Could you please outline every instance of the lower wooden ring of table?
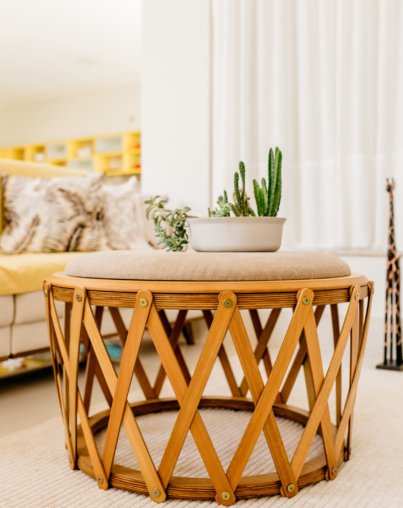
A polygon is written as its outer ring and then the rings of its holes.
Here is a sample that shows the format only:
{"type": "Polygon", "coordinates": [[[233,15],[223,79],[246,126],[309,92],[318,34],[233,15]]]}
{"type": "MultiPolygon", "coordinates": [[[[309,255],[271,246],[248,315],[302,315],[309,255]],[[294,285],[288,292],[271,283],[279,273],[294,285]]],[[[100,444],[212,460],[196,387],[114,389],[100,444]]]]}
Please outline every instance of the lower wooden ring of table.
{"type": "Polygon", "coordinates": [[[71,468],[78,468],[96,479],[100,488],[116,487],[148,495],[157,503],[172,498],[214,500],[223,505],[235,504],[236,499],[277,494],[294,497],[301,488],[324,479],[333,481],[340,465],[350,457],[353,411],[368,332],[373,285],[362,275],[311,280],[190,282],[109,280],[61,275],[50,277],[44,286],[55,378],[65,431],[65,437],[71,468]],[[232,456],[224,467],[202,418],[204,408],[250,411],[250,417],[232,456]],[[176,410],[177,415],[159,464],[155,464],[139,425],[142,414],[176,410]],[[200,310],[209,330],[192,373],[181,350],[179,338],[189,310],[200,310]],[[188,432],[191,433],[208,475],[195,478],[173,474],[188,432]],[[104,308],[108,308],[124,346],[118,375],[111,361],[100,332],[104,308]],[[245,475],[244,471],[262,432],[275,469],[256,475],[245,475]],[[161,362],[156,378],[151,382],[138,354],[146,328],[161,362]],[[278,416],[302,425],[299,440],[290,458],[278,427],[278,416]],[[220,363],[230,395],[204,396],[204,389],[217,359],[220,363]],[[125,429],[138,469],[116,464],[114,460],[121,427],[125,429]],[[287,403],[300,371],[305,381],[308,408],[293,407],[287,403]],[[91,392],[96,378],[111,409],[90,415],[91,392]],[[276,358],[269,347],[269,341],[279,326],[280,313],[287,323],[276,358]],[[228,331],[243,375],[237,378],[224,342],[228,331]],[[128,397],[133,376],[137,378],[144,395],[141,401],[129,402],[128,397]],[[86,351],[86,371],[84,388],[78,386],[80,347],[86,351]],[[322,452],[307,460],[309,448],[318,435],[323,444],[322,452]],[[328,316],[329,330],[319,342],[318,326],[324,314],[328,316]],[[176,397],[167,399],[160,396],[164,381],[168,380],[176,397]],[[120,308],[134,309],[128,330],[120,315],[120,308]],[[65,325],[62,329],[55,301],[65,302],[65,325]],[[167,308],[178,311],[175,323],[171,327],[166,316],[167,308]],[[105,443],[101,450],[95,437],[102,429],[105,433],[105,443]],[[325,360],[322,350],[330,334],[330,356],[325,360]],[[347,379],[342,383],[344,371],[347,379]]]}

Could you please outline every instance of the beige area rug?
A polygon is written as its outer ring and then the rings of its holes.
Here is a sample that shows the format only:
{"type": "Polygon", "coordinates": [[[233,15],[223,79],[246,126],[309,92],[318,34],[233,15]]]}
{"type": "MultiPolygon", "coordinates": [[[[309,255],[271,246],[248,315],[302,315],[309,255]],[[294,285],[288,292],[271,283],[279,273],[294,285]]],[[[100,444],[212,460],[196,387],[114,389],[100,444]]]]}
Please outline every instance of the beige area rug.
{"type": "MultiPolygon", "coordinates": [[[[403,506],[403,373],[364,369],[360,383],[354,423],[353,453],[350,461],[344,464],[335,481],[320,483],[302,490],[296,497],[288,500],[278,496],[238,501],[236,506],[247,507],[364,507],[390,508],[403,506]]],[[[61,419],[57,417],[31,429],[0,440],[0,472],[1,476],[0,507],[131,507],[157,506],[146,497],[114,489],[102,491],[97,488],[96,482],[81,472],[70,470],[64,445],[61,419]]],[[[223,451],[236,445],[229,440],[223,424],[242,427],[246,421],[233,420],[229,413],[219,410],[207,410],[203,416],[207,426],[218,441],[224,439],[218,453],[223,453],[223,463],[228,459],[223,451]]],[[[187,460],[179,461],[176,472],[192,464],[192,474],[203,474],[203,465],[199,470],[197,454],[190,439],[187,444],[187,460]]],[[[171,508],[218,507],[215,502],[180,501],[171,500],[162,505],[171,508]]],[[[161,426],[145,417],[141,424],[152,440],[165,439],[160,432],[161,426]]],[[[291,437],[286,441],[290,453],[295,446],[295,436],[299,431],[292,423],[282,421],[280,430],[291,437]]],[[[260,464],[259,455],[264,451],[264,445],[258,445],[248,472],[259,471],[260,464]]],[[[134,460],[125,454],[122,442],[117,457],[121,463],[129,463],[134,460]]],[[[313,445],[312,454],[321,446],[318,438],[313,445]]],[[[150,451],[157,460],[159,452],[157,448],[150,451]]],[[[169,418],[164,421],[168,431],[172,423],[169,418]]]]}

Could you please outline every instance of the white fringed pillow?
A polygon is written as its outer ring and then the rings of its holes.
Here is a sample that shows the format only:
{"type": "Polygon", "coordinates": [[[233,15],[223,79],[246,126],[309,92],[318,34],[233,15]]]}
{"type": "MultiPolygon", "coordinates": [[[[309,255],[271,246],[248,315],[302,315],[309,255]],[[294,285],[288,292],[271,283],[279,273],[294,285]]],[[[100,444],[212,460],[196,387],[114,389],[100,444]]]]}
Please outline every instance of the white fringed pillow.
{"type": "Polygon", "coordinates": [[[104,175],[93,175],[80,177],[33,178],[7,175],[2,177],[4,215],[5,221],[5,228],[0,238],[0,248],[2,252],[10,254],[25,252],[95,251],[109,249],[104,218],[102,186],[104,175]]]}

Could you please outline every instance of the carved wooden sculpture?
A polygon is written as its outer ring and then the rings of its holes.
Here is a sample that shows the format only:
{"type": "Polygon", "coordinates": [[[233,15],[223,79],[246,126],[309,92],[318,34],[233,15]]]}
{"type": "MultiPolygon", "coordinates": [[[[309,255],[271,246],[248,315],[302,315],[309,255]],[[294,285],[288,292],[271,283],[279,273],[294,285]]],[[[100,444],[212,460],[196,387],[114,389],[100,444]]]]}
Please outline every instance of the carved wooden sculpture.
{"type": "Polygon", "coordinates": [[[397,249],[395,238],[394,215],[394,199],[393,192],[395,189],[395,182],[393,178],[387,180],[386,190],[389,196],[389,207],[390,211],[388,233],[388,247],[387,258],[386,281],[385,306],[385,324],[384,347],[384,362],[376,367],[381,368],[395,370],[403,370],[402,345],[402,340],[400,310],[400,254],[397,249]],[[396,352],[394,356],[394,345],[396,352]]]}

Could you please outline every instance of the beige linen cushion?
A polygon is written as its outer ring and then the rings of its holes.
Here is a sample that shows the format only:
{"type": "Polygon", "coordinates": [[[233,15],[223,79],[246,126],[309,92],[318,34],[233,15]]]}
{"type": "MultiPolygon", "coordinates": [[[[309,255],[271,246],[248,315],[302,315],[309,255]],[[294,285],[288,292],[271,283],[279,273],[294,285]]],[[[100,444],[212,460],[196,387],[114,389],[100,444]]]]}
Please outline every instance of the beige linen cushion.
{"type": "Polygon", "coordinates": [[[159,251],[120,251],[116,252],[100,252],[79,256],[68,264],[65,273],[70,276],[109,279],[138,280],[205,281],[280,280],[296,280],[340,277],[350,275],[350,268],[344,261],[331,254],[312,252],[237,253],[215,253],[188,251],[184,253],[159,251]]]}

